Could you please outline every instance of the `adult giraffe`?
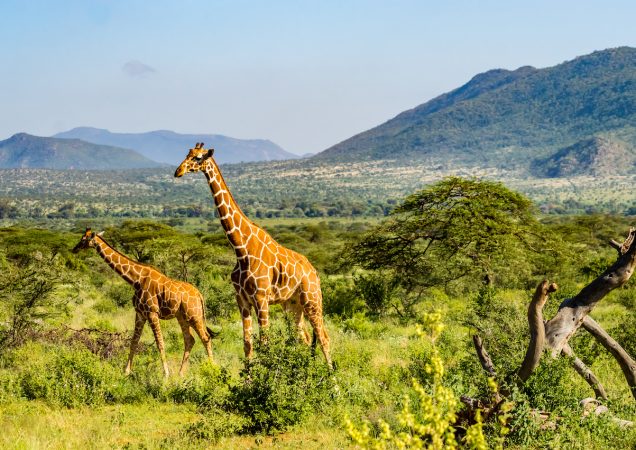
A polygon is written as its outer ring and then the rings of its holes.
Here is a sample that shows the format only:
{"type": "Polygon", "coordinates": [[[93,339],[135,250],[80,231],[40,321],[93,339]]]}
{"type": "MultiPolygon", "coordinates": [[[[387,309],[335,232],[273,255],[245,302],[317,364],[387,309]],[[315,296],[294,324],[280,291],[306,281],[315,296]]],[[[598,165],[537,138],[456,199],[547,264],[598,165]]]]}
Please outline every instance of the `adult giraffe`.
{"type": "Polygon", "coordinates": [[[308,336],[304,328],[303,313],[306,314],[313,328],[315,337],[320,344],[328,365],[332,369],[329,347],[329,338],[324,325],[322,313],[322,296],[318,274],[307,258],[277,243],[269,234],[246,217],[233,198],[213,157],[214,149],[204,149],[202,143],[197,143],[177,169],[174,177],[180,177],[189,172],[204,172],[212,193],[222,225],[236,255],[237,263],[231,275],[231,279],[237,294],[237,302],[242,316],[244,340],[244,351],[247,358],[252,355],[252,324],[251,307],[256,310],[261,336],[268,325],[270,304],[282,304],[285,309],[293,312],[302,338],[308,343],[308,336]]]}
{"type": "Polygon", "coordinates": [[[133,260],[120,253],[111,246],[99,235],[87,228],[79,243],[73,249],[74,254],[86,248],[95,248],[97,252],[111,268],[117,272],[123,279],[134,287],[133,305],[136,311],[135,328],[131,343],[129,358],[125,370],[126,375],[130,373],[133,360],[144,325],[148,321],[153,332],[161,357],[165,377],[170,376],[166,359],[162,334],[159,320],[176,317],[181,327],[184,339],[184,353],[179,374],[184,375],[191,350],[195,342],[190,329],[194,329],[205,346],[209,358],[212,359],[211,339],[215,334],[206,326],[204,298],[194,286],[186,282],[171,279],[152,267],[133,260]]]}

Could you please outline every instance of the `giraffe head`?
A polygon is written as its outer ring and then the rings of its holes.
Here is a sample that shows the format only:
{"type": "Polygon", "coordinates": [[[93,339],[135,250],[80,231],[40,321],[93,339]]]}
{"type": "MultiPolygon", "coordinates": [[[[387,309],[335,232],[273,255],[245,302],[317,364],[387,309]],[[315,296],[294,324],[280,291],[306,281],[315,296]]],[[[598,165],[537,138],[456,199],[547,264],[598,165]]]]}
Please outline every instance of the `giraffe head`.
{"type": "Polygon", "coordinates": [[[207,149],[203,148],[203,142],[196,144],[194,148],[190,149],[188,155],[180,165],[175,172],[175,177],[181,177],[186,173],[193,172],[204,171],[211,160],[214,152],[213,148],[207,149]]]}
{"type": "Polygon", "coordinates": [[[95,247],[95,236],[102,236],[103,232],[97,234],[91,231],[91,228],[86,228],[86,230],[79,242],[73,249],[71,252],[76,253],[84,249],[95,247]]]}

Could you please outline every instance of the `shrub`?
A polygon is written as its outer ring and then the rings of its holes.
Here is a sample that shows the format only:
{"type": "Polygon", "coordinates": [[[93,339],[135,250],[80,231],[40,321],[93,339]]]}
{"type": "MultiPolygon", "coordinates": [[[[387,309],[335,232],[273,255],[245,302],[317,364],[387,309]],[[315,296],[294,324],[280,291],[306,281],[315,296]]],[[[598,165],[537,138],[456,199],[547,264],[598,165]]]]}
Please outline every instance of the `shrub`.
{"type": "Polygon", "coordinates": [[[209,360],[205,360],[201,364],[190,370],[185,378],[177,380],[176,383],[166,386],[166,397],[178,403],[192,403],[209,408],[226,406],[230,385],[230,378],[227,370],[217,365],[213,362],[209,360]]]}
{"type": "Polygon", "coordinates": [[[298,343],[295,334],[290,328],[280,327],[272,327],[268,332],[268,342],[256,345],[256,355],[246,362],[246,367],[242,370],[240,382],[230,388],[229,405],[246,419],[241,432],[256,433],[260,432],[271,433],[282,432],[305,419],[322,404],[329,399],[333,383],[326,364],[322,359],[315,359],[309,347],[298,343]]]}
{"type": "Polygon", "coordinates": [[[124,379],[120,369],[112,366],[84,348],[59,347],[44,354],[36,344],[28,344],[20,349],[15,361],[24,360],[28,364],[20,368],[17,374],[21,395],[29,399],[42,399],[52,404],[71,408],[83,405],[97,406],[118,401],[123,402],[129,402],[137,398],[140,394],[134,389],[130,389],[129,381],[124,379]],[[34,358],[32,353],[40,353],[39,358],[34,358]]]}
{"type": "MultiPolygon", "coordinates": [[[[437,449],[457,447],[455,424],[459,405],[459,400],[453,391],[443,384],[444,366],[435,343],[443,328],[438,314],[424,315],[429,329],[428,337],[432,347],[429,361],[425,368],[431,379],[431,388],[425,388],[414,378],[412,384],[417,403],[415,411],[411,406],[411,399],[407,394],[404,398],[402,411],[397,414],[397,429],[391,427],[386,421],[379,419],[377,425],[379,432],[374,436],[367,421],[359,429],[350,419],[345,419],[346,430],[353,442],[360,447],[376,449],[385,448],[425,448],[437,449]]],[[[476,423],[466,429],[465,441],[468,447],[479,449],[487,448],[480,415],[477,414],[476,423]]],[[[420,329],[417,334],[424,336],[420,329]]]]}
{"type": "Polygon", "coordinates": [[[214,408],[205,412],[198,421],[188,425],[183,429],[182,433],[189,442],[192,438],[196,441],[201,441],[201,448],[207,448],[210,443],[214,443],[223,437],[232,435],[239,432],[245,424],[245,420],[242,416],[219,409],[214,408]]]}
{"type": "Polygon", "coordinates": [[[364,301],[357,295],[356,289],[351,279],[342,277],[325,277],[322,281],[323,305],[325,314],[348,318],[353,316],[357,313],[364,311],[365,307],[364,301]]]}
{"type": "Polygon", "coordinates": [[[368,313],[371,317],[377,318],[384,314],[389,307],[399,283],[398,279],[393,277],[387,272],[368,272],[370,273],[358,275],[355,279],[355,291],[359,297],[363,300],[366,305],[368,313]]]}
{"type": "Polygon", "coordinates": [[[107,291],[107,296],[110,297],[117,306],[120,307],[132,306],[133,289],[127,284],[123,282],[116,282],[111,284],[107,291]]]}

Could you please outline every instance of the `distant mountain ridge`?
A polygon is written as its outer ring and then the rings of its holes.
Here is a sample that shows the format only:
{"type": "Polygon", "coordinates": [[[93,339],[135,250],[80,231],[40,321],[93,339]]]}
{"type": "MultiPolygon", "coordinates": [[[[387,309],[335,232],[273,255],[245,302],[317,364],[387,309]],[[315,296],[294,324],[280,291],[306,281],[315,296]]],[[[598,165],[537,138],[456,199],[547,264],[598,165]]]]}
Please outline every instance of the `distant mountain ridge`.
{"type": "Polygon", "coordinates": [[[560,150],[548,158],[536,160],[533,165],[533,171],[536,176],[553,178],[560,177],[570,177],[580,175],[602,176],[619,175],[624,175],[634,171],[636,153],[622,142],[602,137],[596,136],[578,142],[560,150]]]}
{"type": "Polygon", "coordinates": [[[312,158],[343,161],[356,161],[390,159],[428,159],[454,162],[459,165],[511,168],[518,166],[528,168],[539,160],[544,160],[560,150],[583,140],[610,134],[622,142],[629,149],[636,148],[636,48],[621,47],[592,53],[558,65],[542,69],[525,66],[513,71],[498,69],[477,75],[464,85],[403,113],[376,127],[356,135],[317,154],[312,158]]]}
{"type": "Polygon", "coordinates": [[[299,156],[286,151],[271,141],[262,139],[237,139],[221,135],[207,134],[180,134],[166,130],[153,131],[142,133],[114,133],[104,129],[85,127],[80,127],[54,135],[55,138],[74,138],[97,144],[108,145],[135,150],[147,158],[160,162],[177,166],[184,158],[188,149],[193,147],[196,142],[204,142],[206,147],[212,147],[216,148],[215,157],[218,163],[236,163],[241,162],[278,160],[299,158],[299,156]]]}
{"type": "Polygon", "coordinates": [[[24,133],[18,133],[8,139],[0,141],[0,168],[32,168],[93,170],[130,169],[162,167],[166,165],[151,160],[131,150],[90,143],[75,139],[61,139],[35,136],[24,133]]]}

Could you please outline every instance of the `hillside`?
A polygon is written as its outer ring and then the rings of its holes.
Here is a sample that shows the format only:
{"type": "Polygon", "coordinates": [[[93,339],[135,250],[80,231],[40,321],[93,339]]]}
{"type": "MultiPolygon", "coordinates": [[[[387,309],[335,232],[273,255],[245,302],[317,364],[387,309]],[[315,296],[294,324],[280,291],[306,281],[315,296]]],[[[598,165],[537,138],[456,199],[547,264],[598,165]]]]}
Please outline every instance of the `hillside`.
{"type": "Polygon", "coordinates": [[[633,148],[636,142],[636,48],[623,47],[595,52],[552,67],[541,69],[522,67],[513,71],[498,69],[477,75],[463,86],[403,113],[381,125],[352,137],[318,154],[313,158],[345,161],[383,159],[427,159],[450,162],[460,165],[475,165],[505,168],[526,167],[536,158],[545,158],[559,150],[600,133],[610,133],[633,148]]]}
{"type": "Polygon", "coordinates": [[[75,139],[60,139],[34,136],[24,133],[19,133],[6,140],[0,142],[0,168],[34,168],[87,170],[128,169],[161,167],[162,165],[143,156],[132,150],[103,145],[98,145],[75,139]]]}
{"type": "Polygon", "coordinates": [[[299,156],[286,151],[279,146],[268,140],[258,139],[249,140],[233,138],[221,135],[207,134],[180,134],[165,130],[140,133],[113,133],[108,130],[88,127],[79,127],[68,131],[56,134],[55,138],[74,138],[97,144],[116,146],[135,150],[144,156],[153,160],[177,166],[183,159],[189,148],[193,147],[196,142],[204,142],[207,147],[213,147],[217,149],[215,156],[219,163],[232,163],[252,161],[261,161],[294,159],[299,156]]]}
{"type": "Polygon", "coordinates": [[[535,161],[533,165],[533,171],[537,176],[554,178],[587,175],[598,177],[616,175],[624,175],[633,171],[636,158],[634,152],[622,142],[600,137],[593,137],[578,142],[573,145],[563,148],[548,158],[535,161]]]}

